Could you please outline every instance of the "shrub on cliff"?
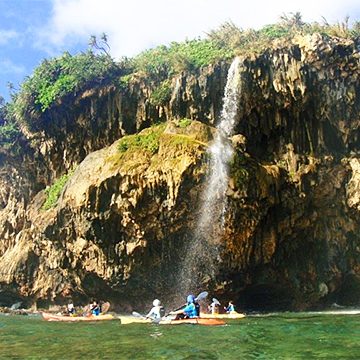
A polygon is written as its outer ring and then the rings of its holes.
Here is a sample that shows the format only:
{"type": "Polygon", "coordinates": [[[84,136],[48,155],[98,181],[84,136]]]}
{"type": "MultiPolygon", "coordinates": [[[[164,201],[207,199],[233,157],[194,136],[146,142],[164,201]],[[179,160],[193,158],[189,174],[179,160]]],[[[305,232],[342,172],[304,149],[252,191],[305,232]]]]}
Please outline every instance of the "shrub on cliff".
{"type": "Polygon", "coordinates": [[[119,143],[118,148],[120,153],[124,153],[128,151],[146,151],[151,155],[155,154],[158,150],[159,146],[159,139],[164,130],[166,124],[160,124],[162,125],[157,125],[144,130],[140,133],[135,135],[130,135],[122,138],[119,143]]]}
{"type": "MultiPolygon", "coordinates": [[[[194,125],[193,130],[196,133],[184,134],[171,131],[171,123],[162,123],[143,130],[139,134],[126,136],[120,139],[118,143],[118,153],[109,157],[108,160],[114,168],[122,167],[125,170],[133,170],[141,166],[145,168],[151,167],[153,169],[160,167],[164,168],[165,161],[169,167],[182,163],[179,157],[181,153],[193,154],[198,153],[203,153],[208,144],[198,140],[197,137],[201,137],[199,132],[199,126],[194,125]]],[[[188,119],[184,119],[183,123],[187,123],[188,119]]],[[[186,127],[191,127],[188,123],[186,127]]],[[[203,130],[202,125],[200,129],[203,130]]]]}
{"type": "Polygon", "coordinates": [[[66,51],[61,57],[43,61],[34,71],[33,75],[27,78],[22,84],[20,92],[15,96],[10,109],[13,115],[19,123],[24,123],[31,131],[37,131],[42,129],[42,122],[46,117],[42,115],[44,113],[61,99],[66,96],[73,96],[80,92],[98,85],[101,85],[113,82],[120,74],[120,67],[107,55],[96,55],[91,51],[74,56],[72,56],[66,51]]]}
{"type": "Polygon", "coordinates": [[[195,39],[193,40],[187,40],[181,43],[172,42],[169,47],[162,45],[154,49],[146,50],[133,59],[132,64],[135,71],[143,74],[153,80],[161,80],[170,76],[174,73],[186,70],[193,71],[200,67],[205,66],[222,59],[225,60],[233,57],[235,53],[231,50],[222,48],[209,39],[195,39]]]}
{"type": "Polygon", "coordinates": [[[7,148],[12,147],[18,138],[20,134],[20,132],[18,126],[13,122],[10,121],[5,123],[0,124],[0,143],[1,147],[3,147],[7,148]]]}
{"type": "Polygon", "coordinates": [[[170,101],[171,97],[172,90],[171,89],[171,85],[169,79],[166,79],[161,83],[159,87],[158,87],[152,92],[150,97],[150,101],[153,105],[158,106],[164,105],[168,102],[170,101]]]}
{"type": "Polygon", "coordinates": [[[9,104],[4,104],[2,99],[0,96],[0,147],[7,149],[11,148],[13,150],[18,151],[18,143],[16,147],[14,147],[21,134],[19,128],[12,118],[8,114],[8,110],[9,104]]]}
{"type": "Polygon", "coordinates": [[[64,174],[58,178],[52,186],[44,190],[44,192],[46,196],[46,198],[41,208],[42,211],[45,211],[51,208],[54,208],[58,199],[62,192],[65,186],[67,181],[75,170],[75,168],[71,170],[66,174],[64,174]]]}
{"type": "Polygon", "coordinates": [[[330,24],[324,19],[323,25],[316,22],[312,23],[307,23],[302,21],[302,15],[298,12],[294,13],[280,15],[279,23],[266,25],[258,31],[251,29],[244,30],[230,21],[222,24],[216,29],[211,30],[207,34],[208,38],[216,47],[220,47],[223,51],[227,50],[236,53],[241,53],[258,52],[268,47],[272,40],[279,38],[290,40],[295,36],[299,34],[312,34],[318,32],[326,36],[333,36],[354,39],[359,38],[360,34],[360,22],[355,22],[351,29],[348,23],[349,19],[347,16],[342,23],[330,24]]]}

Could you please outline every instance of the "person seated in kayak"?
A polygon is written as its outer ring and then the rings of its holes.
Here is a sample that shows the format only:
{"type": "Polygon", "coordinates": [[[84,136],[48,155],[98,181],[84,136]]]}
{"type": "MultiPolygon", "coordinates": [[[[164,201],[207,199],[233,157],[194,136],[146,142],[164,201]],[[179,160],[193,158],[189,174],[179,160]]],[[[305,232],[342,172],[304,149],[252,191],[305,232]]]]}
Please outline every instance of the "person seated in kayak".
{"type": "Polygon", "coordinates": [[[219,312],[219,306],[218,302],[213,301],[209,306],[208,308],[212,315],[218,314],[219,312]]]}
{"type": "Polygon", "coordinates": [[[90,313],[94,315],[99,315],[101,312],[100,305],[99,307],[98,301],[94,300],[90,305],[90,313]]]}
{"type": "Polygon", "coordinates": [[[156,299],[153,302],[153,306],[149,313],[146,316],[146,318],[150,318],[155,319],[153,320],[159,319],[165,315],[165,310],[161,305],[161,304],[160,300],[156,299]]]}
{"type": "Polygon", "coordinates": [[[195,318],[199,317],[200,309],[200,308],[199,304],[195,301],[195,297],[192,295],[188,295],[187,298],[187,305],[183,308],[177,311],[170,312],[171,315],[176,315],[176,320],[180,319],[191,318],[195,318]]]}
{"type": "Polygon", "coordinates": [[[72,300],[69,300],[69,301],[66,308],[66,313],[71,316],[72,315],[76,314],[75,313],[75,308],[72,300]]]}
{"type": "Polygon", "coordinates": [[[228,305],[229,306],[225,307],[224,308],[227,314],[228,313],[234,313],[236,312],[235,309],[234,305],[232,301],[229,301],[228,305]]]}

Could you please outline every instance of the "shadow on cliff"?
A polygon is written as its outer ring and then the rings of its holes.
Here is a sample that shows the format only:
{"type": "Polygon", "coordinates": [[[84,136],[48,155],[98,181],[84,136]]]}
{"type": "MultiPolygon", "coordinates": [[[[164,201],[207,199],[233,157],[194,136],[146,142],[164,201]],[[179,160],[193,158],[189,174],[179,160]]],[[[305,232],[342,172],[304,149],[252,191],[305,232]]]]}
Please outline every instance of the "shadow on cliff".
{"type": "Polygon", "coordinates": [[[247,288],[241,293],[238,305],[240,309],[245,309],[248,311],[258,311],[262,312],[275,311],[284,311],[298,309],[302,306],[299,302],[299,292],[287,286],[273,283],[271,284],[258,284],[247,288]]]}

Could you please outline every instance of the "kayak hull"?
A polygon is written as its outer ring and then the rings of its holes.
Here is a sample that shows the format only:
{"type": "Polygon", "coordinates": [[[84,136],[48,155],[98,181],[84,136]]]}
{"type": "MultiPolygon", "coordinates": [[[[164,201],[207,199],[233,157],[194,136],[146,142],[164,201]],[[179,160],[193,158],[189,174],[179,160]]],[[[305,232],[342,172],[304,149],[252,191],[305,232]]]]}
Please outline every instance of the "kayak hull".
{"type": "Polygon", "coordinates": [[[47,321],[53,321],[74,322],[80,322],[99,321],[110,320],[114,319],[114,316],[110,314],[97,315],[81,316],[74,316],[60,315],[44,312],[42,312],[42,317],[47,321]]]}
{"type": "Polygon", "coordinates": [[[216,325],[224,325],[227,323],[226,322],[219,319],[211,318],[191,318],[191,319],[171,320],[164,320],[160,322],[160,324],[169,325],[180,325],[184,324],[203,325],[213,326],[216,325]]]}
{"type": "Polygon", "coordinates": [[[124,325],[136,323],[152,323],[152,321],[151,319],[147,319],[137,318],[129,316],[120,316],[118,317],[121,323],[122,324],[124,325]]]}
{"type": "Polygon", "coordinates": [[[246,317],[246,315],[241,313],[233,312],[235,313],[223,314],[207,314],[201,313],[201,317],[204,318],[208,318],[225,319],[240,319],[246,317]]]}
{"type": "MultiPolygon", "coordinates": [[[[163,325],[180,325],[185,324],[210,325],[224,325],[227,323],[226,322],[218,319],[212,318],[190,318],[192,319],[171,320],[167,320],[165,319],[158,322],[158,324],[163,325]]],[[[150,319],[144,319],[132,317],[124,316],[120,316],[119,319],[123,325],[130,324],[139,323],[141,324],[150,323],[154,322],[150,319]]]]}

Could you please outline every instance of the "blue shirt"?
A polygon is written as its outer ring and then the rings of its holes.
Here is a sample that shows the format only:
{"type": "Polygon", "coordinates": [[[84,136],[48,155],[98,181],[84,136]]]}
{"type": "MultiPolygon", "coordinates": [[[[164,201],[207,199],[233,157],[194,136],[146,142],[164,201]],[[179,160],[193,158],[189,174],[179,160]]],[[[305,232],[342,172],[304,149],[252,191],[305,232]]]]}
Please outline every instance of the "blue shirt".
{"type": "Polygon", "coordinates": [[[189,318],[193,318],[198,316],[196,308],[194,303],[189,303],[183,310],[183,311],[189,318]]]}
{"type": "Polygon", "coordinates": [[[95,307],[93,307],[91,311],[92,314],[95,315],[99,315],[100,313],[101,312],[99,307],[97,306],[95,307]]]}
{"type": "Polygon", "coordinates": [[[235,310],[234,306],[235,305],[231,304],[226,308],[226,311],[230,312],[234,312],[235,310]]]}

